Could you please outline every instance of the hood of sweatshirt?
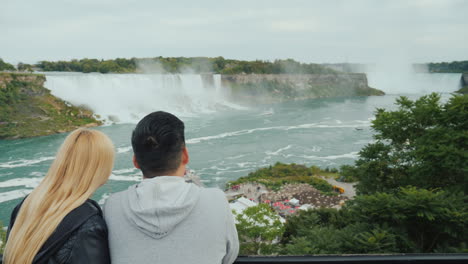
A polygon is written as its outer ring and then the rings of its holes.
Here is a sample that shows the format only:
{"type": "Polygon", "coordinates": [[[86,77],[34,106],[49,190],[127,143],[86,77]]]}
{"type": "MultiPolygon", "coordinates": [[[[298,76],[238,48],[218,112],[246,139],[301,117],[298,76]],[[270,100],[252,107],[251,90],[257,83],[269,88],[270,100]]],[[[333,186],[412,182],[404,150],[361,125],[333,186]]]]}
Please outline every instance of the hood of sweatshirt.
{"type": "Polygon", "coordinates": [[[150,179],[145,179],[140,183],[129,187],[128,197],[126,197],[122,200],[124,212],[127,218],[140,230],[144,233],[156,239],[162,238],[169,234],[174,228],[178,224],[188,216],[197,203],[200,196],[200,187],[190,183],[186,183],[184,178],[175,176],[161,176],[150,179]]]}

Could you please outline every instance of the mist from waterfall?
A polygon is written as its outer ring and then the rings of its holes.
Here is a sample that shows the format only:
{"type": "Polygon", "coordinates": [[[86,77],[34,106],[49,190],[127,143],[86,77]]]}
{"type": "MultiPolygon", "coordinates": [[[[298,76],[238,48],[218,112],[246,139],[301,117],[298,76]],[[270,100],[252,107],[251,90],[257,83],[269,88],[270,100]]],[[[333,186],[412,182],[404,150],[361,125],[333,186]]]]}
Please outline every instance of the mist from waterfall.
{"type": "Polygon", "coordinates": [[[379,89],[388,94],[426,94],[434,92],[443,93],[449,93],[454,92],[460,88],[459,86],[461,75],[460,73],[438,73],[416,72],[411,63],[379,63],[368,67],[366,72],[369,86],[379,89]]]}
{"type": "Polygon", "coordinates": [[[227,91],[221,86],[221,75],[179,74],[108,74],[46,73],[46,87],[56,96],[75,105],[82,105],[92,110],[103,119],[115,123],[134,123],[150,112],[159,110],[168,111],[182,117],[189,117],[228,109],[241,107],[226,101],[227,91]]]}

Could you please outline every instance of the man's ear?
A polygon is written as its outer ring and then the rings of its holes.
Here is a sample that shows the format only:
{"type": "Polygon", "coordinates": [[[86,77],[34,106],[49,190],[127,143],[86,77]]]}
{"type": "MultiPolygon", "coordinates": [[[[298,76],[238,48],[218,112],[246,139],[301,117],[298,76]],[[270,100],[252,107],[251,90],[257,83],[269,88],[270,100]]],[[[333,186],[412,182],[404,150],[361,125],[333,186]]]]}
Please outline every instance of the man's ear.
{"type": "Polygon", "coordinates": [[[182,152],[182,157],[181,161],[183,165],[185,165],[189,163],[189,156],[188,151],[186,147],[185,146],[182,152]]]}
{"type": "Polygon", "coordinates": [[[140,169],[140,167],[136,159],[135,155],[133,155],[133,163],[135,168],[140,169]]]}

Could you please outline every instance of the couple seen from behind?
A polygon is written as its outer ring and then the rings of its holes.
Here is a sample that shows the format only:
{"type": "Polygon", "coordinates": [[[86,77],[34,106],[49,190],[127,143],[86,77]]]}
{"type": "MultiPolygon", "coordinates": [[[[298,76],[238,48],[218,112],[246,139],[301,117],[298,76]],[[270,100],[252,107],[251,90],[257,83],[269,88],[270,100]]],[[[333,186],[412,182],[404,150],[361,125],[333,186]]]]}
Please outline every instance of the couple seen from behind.
{"type": "Polygon", "coordinates": [[[47,174],[38,186],[14,208],[11,217],[3,259],[3,264],[76,263],[205,263],[233,263],[237,257],[239,245],[234,219],[224,193],[217,188],[203,188],[185,181],[184,175],[190,158],[185,144],[184,123],[172,114],[159,111],[148,115],[139,122],[133,132],[131,141],[134,153],[133,160],[134,166],[143,172],[143,180],[124,191],[113,194],[107,200],[102,211],[99,205],[89,197],[108,180],[113,168],[115,152],[112,142],[104,133],[94,130],[78,129],[69,134],[60,148],[47,174]]]}

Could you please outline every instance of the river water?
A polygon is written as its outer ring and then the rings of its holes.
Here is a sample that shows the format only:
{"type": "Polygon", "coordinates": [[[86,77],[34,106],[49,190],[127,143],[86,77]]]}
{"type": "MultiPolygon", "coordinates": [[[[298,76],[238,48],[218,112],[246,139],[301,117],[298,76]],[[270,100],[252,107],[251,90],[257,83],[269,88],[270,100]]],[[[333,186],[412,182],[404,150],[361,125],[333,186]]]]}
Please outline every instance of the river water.
{"type": "MultiPolygon", "coordinates": [[[[223,188],[226,182],[248,174],[258,168],[279,162],[296,163],[326,167],[338,167],[344,164],[352,164],[361,148],[372,141],[371,121],[377,108],[395,109],[395,99],[403,94],[413,99],[433,91],[440,92],[445,100],[458,88],[460,74],[421,74],[411,79],[395,80],[388,82],[379,74],[369,75],[369,86],[383,89],[388,95],[377,97],[356,97],[317,99],[268,105],[242,106],[226,101],[227,91],[221,85],[219,75],[207,83],[200,75],[166,75],[60,74],[48,73],[46,85],[54,94],[74,104],[85,104],[107,121],[105,126],[97,128],[110,136],[116,147],[116,163],[109,182],[99,189],[93,197],[99,201],[114,192],[120,191],[141,180],[141,173],[133,168],[130,136],[136,122],[147,113],[156,110],[172,111],[185,122],[187,144],[190,156],[189,168],[197,172],[206,186],[223,188]]],[[[8,224],[10,212],[15,205],[38,184],[45,174],[66,134],[0,142],[0,220],[4,225],[8,224]]]]}

